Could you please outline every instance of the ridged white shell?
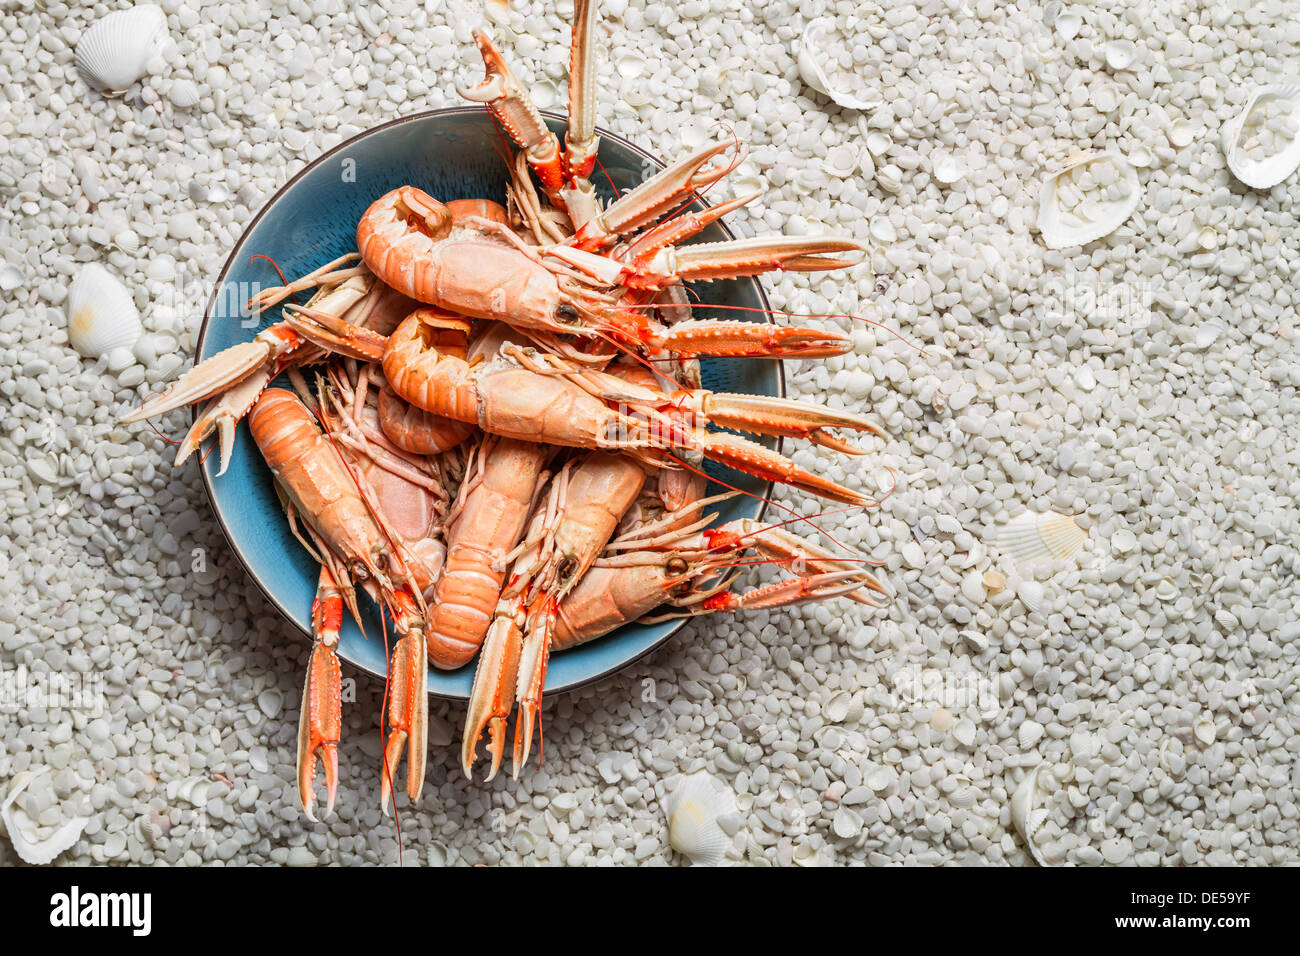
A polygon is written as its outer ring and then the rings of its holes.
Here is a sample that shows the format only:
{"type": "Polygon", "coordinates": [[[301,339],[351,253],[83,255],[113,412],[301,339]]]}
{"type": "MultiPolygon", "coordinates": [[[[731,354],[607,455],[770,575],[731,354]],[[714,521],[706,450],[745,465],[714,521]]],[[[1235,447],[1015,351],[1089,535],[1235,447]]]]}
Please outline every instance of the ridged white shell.
{"type": "Polygon", "coordinates": [[[1040,198],[1037,226],[1045,244],[1052,250],[1084,245],[1109,235],[1133,214],[1141,198],[1141,186],[1135,169],[1118,153],[1102,153],[1071,160],[1062,170],[1045,178],[1040,198]],[[1081,189],[1081,183],[1096,181],[1100,175],[1108,185],[1098,188],[1081,189]]]}
{"type": "Polygon", "coordinates": [[[118,92],[126,89],[146,74],[149,61],[161,51],[167,36],[166,16],[161,8],[152,4],[143,4],[129,9],[112,12],[95,22],[82,36],[75,49],[75,64],[79,73],[89,86],[103,92],[118,92]]]}
{"type": "Polygon", "coordinates": [[[1050,865],[1034,838],[1049,814],[1045,808],[1035,808],[1038,775],[1043,764],[1038,764],[1022,781],[1012,796],[1010,803],[1010,814],[1013,825],[1025,842],[1034,861],[1042,866],[1050,865]]]}
{"type": "Polygon", "coordinates": [[[174,107],[181,109],[189,109],[199,104],[202,95],[200,90],[194,82],[182,79],[173,82],[167,92],[168,99],[174,107]]]}
{"type": "Polygon", "coordinates": [[[1042,560],[1064,560],[1070,558],[1080,550],[1088,535],[1070,516],[1052,512],[1039,513],[1028,511],[1009,522],[995,533],[995,544],[1018,565],[1029,565],[1042,560]]]}
{"type": "Polygon", "coordinates": [[[0,806],[0,815],[11,843],[21,859],[32,865],[46,865],[77,843],[89,820],[85,817],[77,817],[69,820],[44,839],[39,839],[38,827],[24,814],[20,814],[13,805],[22,791],[34,781],[49,771],[48,766],[38,770],[21,772],[13,780],[6,798],[0,806]]]}
{"type": "Polygon", "coordinates": [[[869,101],[839,87],[826,73],[824,65],[828,59],[825,47],[828,32],[831,27],[831,20],[823,18],[812,21],[805,29],[798,54],[798,67],[802,78],[807,85],[827,96],[840,106],[850,109],[868,111],[879,105],[879,101],[869,101]]]}
{"type": "Polygon", "coordinates": [[[721,816],[736,813],[735,799],[729,788],[703,770],[681,778],[666,800],[670,845],[698,865],[716,865],[722,862],[731,841],[718,822],[721,816]]]}
{"type": "Polygon", "coordinates": [[[1260,151],[1248,147],[1256,140],[1254,122],[1259,120],[1261,115],[1257,110],[1263,110],[1275,103],[1283,105],[1282,116],[1289,116],[1293,124],[1300,125],[1300,85],[1268,85],[1255,91],[1239,115],[1226,125],[1224,133],[1224,148],[1229,169],[1243,184],[1258,189],[1269,189],[1286,179],[1300,164],[1300,135],[1291,132],[1288,143],[1270,155],[1254,155],[1260,151]]]}
{"type": "Polygon", "coordinates": [[[121,283],[99,264],[89,263],[82,268],[69,289],[67,306],[69,343],[84,357],[97,358],[119,348],[131,349],[141,334],[141,322],[132,296],[121,283]]]}

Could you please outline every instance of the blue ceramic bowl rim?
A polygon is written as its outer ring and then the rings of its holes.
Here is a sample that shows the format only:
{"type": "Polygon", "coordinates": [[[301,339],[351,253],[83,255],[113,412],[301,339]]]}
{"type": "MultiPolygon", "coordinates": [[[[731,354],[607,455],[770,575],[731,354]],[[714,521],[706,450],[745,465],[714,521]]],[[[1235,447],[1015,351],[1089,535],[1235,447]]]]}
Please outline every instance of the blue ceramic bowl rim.
{"type": "MultiPolygon", "coordinates": [[[[484,114],[483,108],[458,106],[428,110],[395,118],[359,133],[318,156],[292,177],[267,200],[244,228],[223,265],[214,286],[201,323],[194,354],[201,355],[210,323],[221,297],[226,280],[245,241],[258,224],[303,177],[333,156],[361,140],[405,124],[451,115],[484,114]]],[[[266,599],[293,628],[309,640],[313,638],[272,592],[250,565],[216,504],[215,493],[206,468],[198,468],[209,506],[231,550],[246,573],[266,599]]],[[[682,618],[669,626],[662,636],[634,654],[592,675],[545,689],[544,696],[548,697],[582,688],[613,675],[651,654],[680,632],[688,619],[682,618]]],[[[667,167],[663,161],[619,135],[597,127],[596,132],[601,139],[613,141],[660,169],[667,167]]],[[[766,293],[760,280],[755,277],[749,279],[766,313],[766,321],[774,323],[766,293]]],[[[384,681],[387,675],[341,655],[341,659],[354,669],[384,681]]],[[[760,522],[766,513],[774,484],[767,481],[756,517],[760,522]]],[[[777,396],[784,398],[786,394],[784,367],[779,360],[776,364],[777,396]]],[[[467,695],[447,693],[431,688],[427,691],[431,697],[450,700],[467,700],[467,695]]],[[[565,124],[567,117],[549,110],[540,110],[543,116],[565,124]]],[[[737,237],[720,218],[716,224],[729,240],[737,237]]],[[[778,436],[774,447],[779,453],[784,442],[778,436]]],[[[710,204],[700,197],[696,202],[705,207],[710,204]]],[[[191,410],[191,422],[196,417],[198,409],[191,410]]]]}

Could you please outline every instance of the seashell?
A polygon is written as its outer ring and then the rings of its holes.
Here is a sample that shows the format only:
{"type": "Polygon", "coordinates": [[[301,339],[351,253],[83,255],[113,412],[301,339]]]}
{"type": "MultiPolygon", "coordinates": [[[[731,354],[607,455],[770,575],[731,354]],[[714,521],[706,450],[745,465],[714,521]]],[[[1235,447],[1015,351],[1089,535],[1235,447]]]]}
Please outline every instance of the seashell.
{"type": "Polygon", "coordinates": [[[1041,194],[1037,226],[1045,244],[1052,250],[1084,245],[1107,236],[1128,219],[1136,209],[1141,197],[1141,188],[1136,171],[1124,158],[1115,153],[1104,153],[1073,160],[1062,170],[1045,178],[1041,194]]]}
{"type": "Polygon", "coordinates": [[[75,817],[65,822],[56,830],[41,840],[39,834],[40,828],[24,813],[13,806],[21,792],[33,782],[49,772],[48,766],[35,771],[25,771],[15,776],[4,800],[0,805],[0,816],[13,847],[21,859],[32,865],[48,865],[61,854],[76,844],[89,821],[88,817],[75,817]]]}
{"type": "Polygon", "coordinates": [[[1185,119],[1179,119],[1170,124],[1166,131],[1166,135],[1172,145],[1176,148],[1183,148],[1191,144],[1195,140],[1196,125],[1185,119]]]}
{"type": "Polygon", "coordinates": [[[933,730],[943,733],[950,731],[953,727],[955,720],[951,712],[946,708],[939,707],[932,715],[929,724],[933,730]]]}
{"type": "Polygon", "coordinates": [[[1016,589],[1016,595],[1024,606],[1031,612],[1037,612],[1042,608],[1045,597],[1045,589],[1041,583],[1033,580],[1025,580],[1020,582],[1016,589]]]}
{"type": "Polygon", "coordinates": [[[1208,716],[1203,716],[1196,721],[1194,728],[1194,732],[1196,739],[1206,746],[1212,745],[1216,739],[1217,735],[1217,731],[1213,720],[1208,716]]]}
{"type": "Polygon", "coordinates": [[[1083,26],[1083,18],[1079,13],[1072,9],[1061,10],[1057,16],[1053,25],[1058,35],[1064,40],[1070,40],[1077,36],[1083,26]]]}
{"type": "Polygon", "coordinates": [[[1207,348],[1215,342],[1223,331],[1221,327],[1215,324],[1205,324],[1198,327],[1196,331],[1194,340],[1195,344],[1198,348],[1207,348]]]}
{"type": "Polygon", "coordinates": [[[832,175],[843,178],[853,175],[858,170],[860,163],[858,150],[846,144],[842,144],[829,149],[823,165],[826,171],[832,175]]]}
{"type": "Polygon", "coordinates": [[[869,225],[869,233],[874,240],[881,244],[887,244],[895,242],[897,238],[897,233],[891,221],[883,216],[877,216],[872,219],[869,225]]]}
{"type": "Polygon", "coordinates": [[[1237,179],[1255,189],[1269,189],[1286,179],[1300,164],[1300,85],[1269,85],[1254,91],[1239,115],[1226,125],[1224,133],[1224,147],[1228,166],[1237,179]]]}
{"type": "Polygon", "coordinates": [[[1035,837],[1050,813],[1044,808],[1035,808],[1039,771],[1043,765],[1039,764],[1023,779],[1011,797],[1010,806],[1010,814],[1013,825],[1028,847],[1031,856],[1041,867],[1050,865],[1039,847],[1035,837]]]}
{"type": "Polygon", "coordinates": [[[876,182],[887,192],[893,194],[898,192],[901,187],[902,175],[901,170],[895,164],[887,164],[876,169],[876,182]]]}
{"type": "Polygon", "coordinates": [[[834,58],[827,54],[828,37],[833,22],[826,18],[813,20],[805,29],[798,54],[798,68],[801,76],[806,84],[829,98],[841,107],[867,112],[879,105],[880,100],[869,100],[846,89],[844,83],[844,76],[838,75],[832,78],[826,71],[826,63],[834,63],[834,58]]]}
{"type": "Polygon", "coordinates": [[[832,696],[827,702],[823,709],[825,719],[833,723],[842,723],[847,717],[851,706],[852,698],[848,693],[841,691],[832,696]]]}
{"type": "Polygon", "coordinates": [[[271,688],[261,692],[258,696],[257,700],[259,707],[266,717],[273,719],[279,715],[283,704],[283,694],[277,689],[271,688]]]}
{"type": "Polygon", "coordinates": [[[832,821],[832,829],[836,836],[842,839],[852,839],[860,833],[863,825],[863,820],[860,814],[848,807],[842,806],[837,809],[832,821]]]}
{"type": "Polygon", "coordinates": [[[1217,231],[1212,227],[1207,226],[1202,229],[1198,235],[1198,245],[1203,249],[1209,251],[1217,247],[1218,243],[1217,231]]]}
{"type": "Polygon", "coordinates": [[[1105,83],[1097,87],[1093,95],[1093,105],[1101,113],[1110,113],[1118,109],[1121,99],[1118,89],[1113,84],[1105,83]]]}
{"type": "Polygon", "coordinates": [[[80,271],[69,289],[67,306],[69,322],[68,331],[69,342],[76,351],[87,358],[97,358],[119,348],[130,349],[141,335],[142,326],[132,295],[114,276],[97,263],[88,263],[80,271]]]}
{"type": "Polygon", "coordinates": [[[679,779],[677,786],[668,794],[666,801],[670,845],[698,865],[716,865],[722,862],[731,843],[718,818],[737,813],[734,793],[704,770],[679,779]]]}
{"type": "Polygon", "coordinates": [[[1179,594],[1179,590],[1175,582],[1171,579],[1167,577],[1161,580],[1157,585],[1155,589],[1155,595],[1159,600],[1167,602],[1175,600],[1179,594]]]}
{"type": "Polygon", "coordinates": [[[878,131],[873,131],[866,136],[866,145],[869,152],[873,157],[880,157],[886,154],[892,145],[892,139],[888,134],[878,131]]]}
{"type": "Polygon", "coordinates": [[[988,649],[990,643],[986,635],[978,631],[972,630],[962,630],[959,635],[968,645],[978,653],[982,653],[988,649]]]}
{"type": "Polygon", "coordinates": [[[1001,592],[1006,587],[1006,578],[999,572],[990,570],[983,575],[982,582],[988,595],[991,596],[1001,592]]]}
{"type": "Polygon", "coordinates": [[[801,844],[794,848],[792,862],[796,865],[803,867],[820,867],[824,863],[821,853],[818,849],[806,844],[801,844]]]}
{"type": "Polygon", "coordinates": [[[534,82],[530,89],[535,105],[540,109],[548,109],[554,107],[559,101],[559,92],[556,84],[548,80],[542,79],[534,82]]]}
{"type": "Polygon", "coordinates": [[[1006,525],[996,533],[995,544],[1019,565],[1030,565],[1041,560],[1067,560],[1079,551],[1089,535],[1071,517],[1054,512],[1039,513],[1027,511],[1006,525]]]}
{"type": "Polygon", "coordinates": [[[109,13],[90,26],[77,43],[74,60],[78,72],[88,85],[97,90],[110,94],[123,91],[149,72],[151,61],[160,53],[167,38],[166,15],[160,7],[152,4],[143,4],[127,9],[109,13]]]}
{"type": "Polygon", "coordinates": [[[628,79],[639,77],[645,73],[647,62],[644,56],[634,51],[627,51],[615,59],[615,67],[621,76],[628,79]]]}
{"type": "Polygon", "coordinates": [[[1129,164],[1137,168],[1146,168],[1152,166],[1155,161],[1155,157],[1149,148],[1140,144],[1130,149],[1127,155],[1129,164]]]}
{"type": "Polygon", "coordinates": [[[11,291],[19,287],[22,283],[24,279],[24,274],[19,268],[11,264],[0,265],[0,291],[7,292],[11,291]]]}
{"type": "Polygon", "coordinates": [[[1133,63],[1136,58],[1136,46],[1131,41],[1120,39],[1108,42],[1104,48],[1104,55],[1107,65],[1111,70],[1120,71],[1128,69],[1133,63]]]}
{"type": "Polygon", "coordinates": [[[975,740],[976,734],[976,727],[973,721],[968,718],[962,718],[957,723],[953,732],[954,737],[964,746],[972,746],[975,740]]]}
{"type": "Polygon", "coordinates": [[[1121,528],[1111,535],[1110,542],[1112,549],[1117,553],[1124,554],[1133,551],[1137,544],[1137,537],[1131,531],[1121,528]]]}
{"type": "Polygon", "coordinates": [[[37,481],[46,484],[57,484],[60,472],[60,461],[57,455],[48,455],[38,454],[27,459],[28,470],[33,478],[37,481]]]}
{"type": "Polygon", "coordinates": [[[876,793],[884,793],[898,781],[898,774],[892,767],[882,765],[870,772],[864,779],[865,784],[876,793]]]}
{"type": "Polygon", "coordinates": [[[181,109],[189,109],[199,104],[201,97],[201,92],[196,84],[188,80],[177,80],[171,84],[167,92],[168,99],[174,107],[181,109]]]}
{"type": "Polygon", "coordinates": [[[932,174],[935,181],[943,185],[951,185],[959,181],[966,172],[962,164],[955,156],[944,153],[936,156],[932,162],[932,174]]]}

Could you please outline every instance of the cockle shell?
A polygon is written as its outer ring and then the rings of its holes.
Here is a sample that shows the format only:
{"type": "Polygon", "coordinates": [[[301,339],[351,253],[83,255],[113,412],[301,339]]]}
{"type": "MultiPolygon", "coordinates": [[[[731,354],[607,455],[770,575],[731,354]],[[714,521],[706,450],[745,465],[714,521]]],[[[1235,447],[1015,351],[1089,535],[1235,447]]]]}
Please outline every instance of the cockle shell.
{"type": "Polygon", "coordinates": [[[1010,814],[1013,825],[1026,844],[1033,859],[1041,866],[1050,866],[1034,838],[1049,814],[1046,808],[1035,808],[1039,771],[1043,765],[1039,764],[1033,768],[1021,782],[1012,796],[1010,803],[1010,814]]]}
{"type": "Polygon", "coordinates": [[[718,819],[736,812],[735,798],[729,788],[706,772],[701,771],[681,778],[666,800],[670,845],[698,865],[717,865],[723,861],[731,840],[720,824],[718,819]]]}
{"type": "Polygon", "coordinates": [[[798,54],[798,68],[801,76],[807,85],[827,96],[840,106],[853,110],[868,111],[881,104],[879,99],[872,101],[843,88],[842,81],[838,78],[833,79],[826,71],[825,65],[830,59],[826,48],[833,21],[823,18],[812,21],[805,29],[798,54]]]}
{"type": "Polygon", "coordinates": [[[67,306],[69,343],[82,355],[89,358],[98,358],[120,348],[130,349],[140,336],[142,328],[138,312],[130,292],[103,267],[96,263],[88,263],[80,271],[69,289],[67,306]]]}
{"type": "Polygon", "coordinates": [[[1254,91],[1239,115],[1226,125],[1224,132],[1224,148],[1228,166],[1237,179],[1255,189],[1269,189],[1286,179],[1300,164],[1300,85],[1269,85],[1254,91]]]}
{"type": "Polygon", "coordinates": [[[39,829],[29,817],[13,806],[22,791],[50,770],[47,766],[35,771],[26,771],[15,776],[4,800],[0,805],[0,815],[11,843],[21,859],[32,865],[47,865],[64,852],[76,844],[90,819],[85,817],[73,817],[43,839],[39,838],[39,829]]]}
{"type": "Polygon", "coordinates": [[[1071,517],[1054,512],[1039,513],[1027,511],[1011,521],[995,533],[995,544],[1019,566],[1029,566],[1039,561],[1068,559],[1080,550],[1089,535],[1071,517]]]}
{"type": "Polygon", "coordinates": [[[152,4],[142,4],[129,9],[112,12],[95,22],[82,36],[75,49],[75,65],[82,78],[93,88],[102,92],[115,93],[126,89],[146,74],[150,60],[160,53],[167,37],[166,15],[160,7],[152,4]]]}
{"type": "Polygon", "coordinates": [[[168,99],[174,107],[181,109],[189,109],[199,104],[202,97],[199,87],[193,81],[181,79],[173,82],[169,87],[167,93],[168,99]]]}
{"type": "Polygon", "coordinates": [[[1084,245],[1109,235],[1133,214],[1141,198],[1141,188],[1136,171],[1123,157],[1114,152],[1072,158],[1063,169],[1045,178],[1041,194],[1037,226],[1045,244],[1052,250],[1084,245]]]}

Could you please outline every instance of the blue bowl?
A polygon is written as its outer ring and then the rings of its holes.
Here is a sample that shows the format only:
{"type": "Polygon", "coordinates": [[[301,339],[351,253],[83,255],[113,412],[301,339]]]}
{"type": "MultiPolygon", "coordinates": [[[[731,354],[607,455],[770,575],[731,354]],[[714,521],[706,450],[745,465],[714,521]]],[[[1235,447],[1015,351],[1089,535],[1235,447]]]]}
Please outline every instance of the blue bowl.
{"type": "MultiPolygon", "coordinates": [[[[442,200],[483,196],[504,203],[507,177],[498,132],[484,109],[473,107],[437,110],[398,119],[360,134],[316,159],[276,193],[246,228],[221,272],[201,325],[196,362],[246,340],[280,318],[278,308],[253,318],[242,305],[255,288],[281,284],[270,262],[254,255],[270,256],[291,280],[355,248],[355,226],[368,206],[383,193],[402,185],[415,185],[442,200]]],[[[310,614],[319,568],[292,535],[275,493],[272,477],[246,427],[240,425],[229,470],[218,478],[215,454],[202,464],[203,481],[215,514],[235,554],[270,602],[308,638],[311,634],[310,614]]],[[[629,625],[604,638],[554,656],[547,674],[548,693],[569,690],[606,676],[657,648],[681,626],[681,620],[651,626],[629,625]]],[[[784,384],[779,361],[725,358],[702,363],[703,384],[712,390],[783,396],[784,384]]],[[[605,174],[597,169],[597,188],[608,201],[615,187],[627,191],[664,165],[626,140],[601,130],[600,158],[605,174]]],[[[338,651],[342,659],[379,677],[386,675],[387,663],[378,610],[363,596],[366,639],[351,620],[346,621],[338,651]]],[[[709,311],[709,304],[769,308],[757,279],[699,284],[697,317],[762,316],[764,312],[709,311]]],[[[762,497],[738,496],[720,508],[723,520],[759,516],[771,484],[720,468],[721,479],[762,497]]],[[[434,696],[468,699],[474,663],[453,672],[429,669],[429,690],[434,696]]],[[[701,242],[734,238],[719,222],[700,235],[701,242]]],[[[563,119],[548,113],[547,122],[559,133],[564,129],[563,119]]]]}

